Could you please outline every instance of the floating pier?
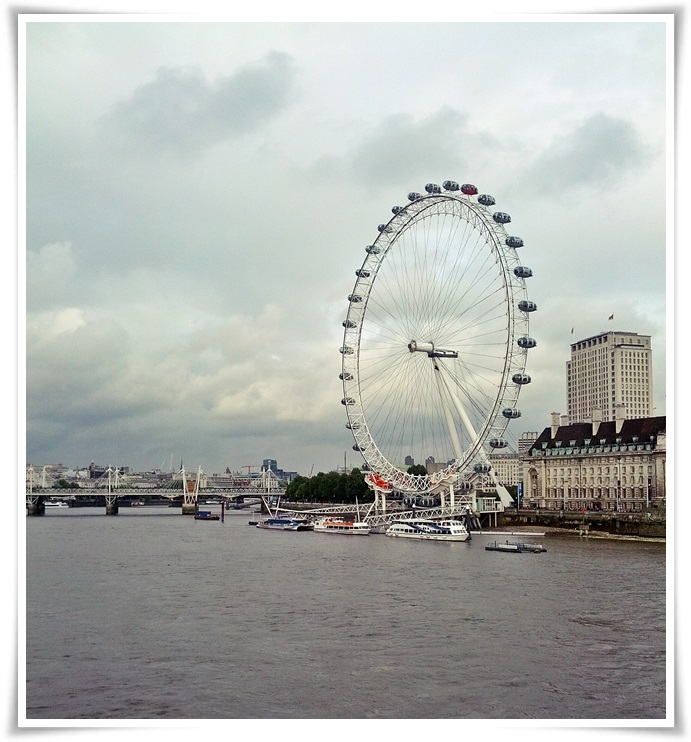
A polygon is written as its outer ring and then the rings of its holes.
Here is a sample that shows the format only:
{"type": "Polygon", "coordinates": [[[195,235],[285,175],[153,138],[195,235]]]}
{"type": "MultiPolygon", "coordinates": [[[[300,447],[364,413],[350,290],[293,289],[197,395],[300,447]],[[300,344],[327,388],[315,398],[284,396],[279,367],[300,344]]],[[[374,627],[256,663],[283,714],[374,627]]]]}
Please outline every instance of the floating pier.
{"type": "Polygon", "coordinates": [[[507,541],[504,543],[495,542],[492,544],[485,545],[485,550],[516,553],[524,553],[529,552],[536,553],[547,552],[546,548],[540,544],[518,543],[514,543],[507,541]]]}

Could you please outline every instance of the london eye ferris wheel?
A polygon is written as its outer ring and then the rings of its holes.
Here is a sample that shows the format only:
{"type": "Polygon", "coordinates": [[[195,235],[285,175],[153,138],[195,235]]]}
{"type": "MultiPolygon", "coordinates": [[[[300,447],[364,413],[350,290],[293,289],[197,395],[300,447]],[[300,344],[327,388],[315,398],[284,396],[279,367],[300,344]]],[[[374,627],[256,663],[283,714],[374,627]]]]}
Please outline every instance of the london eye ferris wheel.
{"type": "Polygon", "coordinates": [[[379,225],[377,238],[365,248],[366,255],[349,296],[341,353],[342,402],[354,440],[353,448],[361,453],[367,468],[401,492],[427,492],[476,472],[489,472],[488,452],[507,447],[505,432],[510,421],[521,416],[517,404],[521,388],[532,380],[525,372],[527,352],[537,344],[528,334],[529,316],[538,306],[528,299],[526,281],[533,272],[518,259],[523,240],[507,233],[510,215],[493,209],[496,200],[472,185],[446,181],[440,186],[429,182],[424,193],[409,192],[407,205],[392,207],[393,217],[379,225]],[[425,465],[427,474],[407,473],[412,462],[425,465]]]}

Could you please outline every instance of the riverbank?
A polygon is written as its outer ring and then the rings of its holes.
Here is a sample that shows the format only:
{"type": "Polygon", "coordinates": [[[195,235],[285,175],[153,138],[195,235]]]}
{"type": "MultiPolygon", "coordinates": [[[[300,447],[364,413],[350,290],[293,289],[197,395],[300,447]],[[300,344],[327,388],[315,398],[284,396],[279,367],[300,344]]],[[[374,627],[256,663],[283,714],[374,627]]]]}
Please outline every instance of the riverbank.
{"type": "Polygon", "coordinates": [[[556,533],[567,533],[594,538],[608,538],[658,540],[666,540],[666,519],[664,511],[648,511],[640,513],[615,513],[524,510],[516,511],[505,511],[498,515],[497,526],[509,530],[515,530],[524,527],[528,530],[537,528],[556,533]]]}
{"type": "Polygon", "coordinates": [[[559,536],[568,537],[609,540],[632,541],[666,543],[666,536],[650,536],[626,535],[593,530],[588,529],[587,533],[583,533],[583,529],[551,526],[541,526],[537,528],[533,525],[514,525],[512,526],[500,526],[496,528],[488,529],[483,530],[483,533],[501,534],[510,533],[516,534],[527,533],[534,533],[537,531],[544,533],[546,538],[559,536]]]}

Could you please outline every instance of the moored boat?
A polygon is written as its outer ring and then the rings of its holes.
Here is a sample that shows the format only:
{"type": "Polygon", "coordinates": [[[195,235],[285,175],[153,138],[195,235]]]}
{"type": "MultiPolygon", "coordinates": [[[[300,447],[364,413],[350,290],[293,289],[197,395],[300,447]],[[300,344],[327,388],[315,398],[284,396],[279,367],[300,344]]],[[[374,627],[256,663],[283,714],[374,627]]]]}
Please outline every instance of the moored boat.
{"type": "Polygon", "coordinates": [[[264,529],[288,531],[300,531],[313,530],[313,526],[305,521],[298,520],[287,517],[270,517],[257,522],[256,527],[264,529]]]}
{"type": "Polygon", "coordinates": [[[465,541],[470,538],[470,534],[465,525],[460,521],[448,519],[441,521],[435,521],[427,519],[411,519],[407,520],[394,520],[385,532],[387,536],[438,541],[465,541]]]}
{"type": "Polygon", "coordinates": [[[46,508],[65,508],[69,507],[68,503],[64,501],[46,501],[44,504],[46,508]]]}
{"type": "Polygon", "coordinates": [[[369,524],[363,521],[358,521],[348,520],[341,518],[323,518],[314,523],[314,531],[322,533],[331,533],[357,535],[369,535],[371,528],[369,524]]]}
{"type": "Polygon", "coordinates": [[[198,511],[194,516],[194,520],[216,520],[214,521],[220,520],[220,516],[217,514],[213,514],[209,511],[198,511]]]}

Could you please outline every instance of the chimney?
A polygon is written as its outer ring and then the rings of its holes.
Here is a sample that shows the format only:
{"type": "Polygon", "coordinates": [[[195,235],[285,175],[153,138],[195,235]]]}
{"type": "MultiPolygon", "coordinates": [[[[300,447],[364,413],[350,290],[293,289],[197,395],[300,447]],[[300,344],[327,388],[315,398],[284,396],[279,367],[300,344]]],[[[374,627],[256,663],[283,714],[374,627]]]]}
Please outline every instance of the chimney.
{"type": "Polygon", "coordinates": [[[625,404],[620,403],[615,406],[616,434],[620,434],[625,418],[625,404]]]}
{"type": "Polygon", "coordinates": [[[597,432],[602,421],[602,410],[598,408],[593,408],[591,413],[592,421],[592,435],[595,436],[597,432]]]}
{"type": "Polygon", "coordinates": [[[553,440],[556,436],[560,423],[560,419],[561,415],[557,412],[551,412],[551,437],[553,440]]]}

